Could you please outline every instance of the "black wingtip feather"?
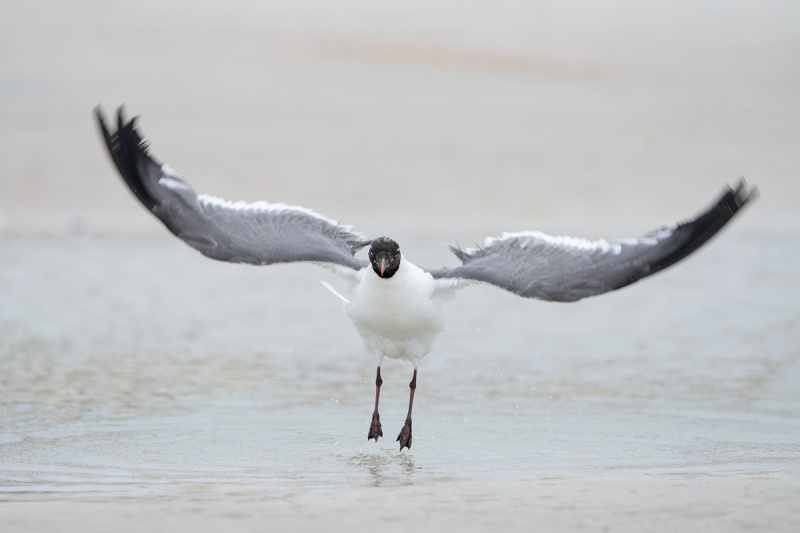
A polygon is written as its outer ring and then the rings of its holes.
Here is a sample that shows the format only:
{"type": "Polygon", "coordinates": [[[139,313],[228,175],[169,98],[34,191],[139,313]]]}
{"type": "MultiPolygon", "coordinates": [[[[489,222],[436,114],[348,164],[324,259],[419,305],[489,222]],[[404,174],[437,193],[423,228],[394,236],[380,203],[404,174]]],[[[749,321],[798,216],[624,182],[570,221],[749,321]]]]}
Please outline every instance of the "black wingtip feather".
{"type": "Polygon", "coordinates": [[[648,275],[662,270],[686,257],[708,241],[722,229],[743,207],[758,197],[760,193],[757,187],[749,187],[743,177],[733,187],[727,186],[717,201],[708,209],[692,220],[679,224],[673,233],[684,242],[669,254],[658,258],[649,264],[649,270],[648,275]]]}
{"type": "Polygon", "coordinates": [[[137,116],[126,121],[124,106],[119,106],[117,110],[117,129],[113,133],[109,129],[102,109],[99,104],[94,110],[97,121],[111,158],[123,179],[140,202],[151,212],[156,205],[156,199],[148,192],[148,188],[144,182],[142,174],[139,170],[139,163],[142,158],[149,158],[154,161],[147,151],[147,144],[138,133],[136,126],[137,116]]]}

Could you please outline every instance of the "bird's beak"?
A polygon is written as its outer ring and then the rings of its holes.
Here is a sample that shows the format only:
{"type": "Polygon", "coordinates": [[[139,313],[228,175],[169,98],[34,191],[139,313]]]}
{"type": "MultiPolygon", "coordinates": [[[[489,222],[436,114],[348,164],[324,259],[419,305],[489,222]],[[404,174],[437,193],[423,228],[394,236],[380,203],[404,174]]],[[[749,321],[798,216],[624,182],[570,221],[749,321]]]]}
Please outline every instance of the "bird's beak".
{"type": "Polygon", "coordinates": [[[385,258],[381,258],[379,262],[380,277],[381,276],[382,277],[384,273],[385,269],[387,265],[387,261],[385,258]]]}

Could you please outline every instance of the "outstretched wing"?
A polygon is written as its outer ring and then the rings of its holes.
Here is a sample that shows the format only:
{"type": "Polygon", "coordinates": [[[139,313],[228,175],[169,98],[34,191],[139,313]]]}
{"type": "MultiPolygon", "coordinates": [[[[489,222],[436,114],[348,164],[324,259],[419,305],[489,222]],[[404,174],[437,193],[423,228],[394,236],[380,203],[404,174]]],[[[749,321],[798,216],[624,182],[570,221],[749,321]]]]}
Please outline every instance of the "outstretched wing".
{"type": "Polygon", "coordinates": [[[597,240],[593,241],[569,237],[554,237],[538,232],[503,233],[499,238],[488,238],[483,247],[464,250],[451,246],[452,252],[463,262],[461,266],[428,271],[434,278],[444,280],[468,280],[489,283],[524,297],[551,301],[570,302],[618,289],[666,268],[686,257],[715,235],[741,208],[759,195],[756,188],[749,188],[742,179],[735,188],[727,187],[719,199],[708,209],[693,219],[653,231],[640,238],[614,241],[597,240]]]}
{"type": "Polygon", "coordinates": [[[143,205],[165,224],[170,231],[206,256],[216,260],[259,265],[300,261],[328,263],[358,270],[367,265],[367,261],[354,258],[355,252],[369,243],[351,229],[305,208],[262,202],[250,203],[225,201],[208,195],[197,195],[185,181],[167,165],[157,162],[148,152],[147,146],[138,132],[133,119],[126,121],[122,108],[118,109],[117,131],[111,132],[99,107],[95,111],[102,134],[112,159],[127,185],[143,205]]]}

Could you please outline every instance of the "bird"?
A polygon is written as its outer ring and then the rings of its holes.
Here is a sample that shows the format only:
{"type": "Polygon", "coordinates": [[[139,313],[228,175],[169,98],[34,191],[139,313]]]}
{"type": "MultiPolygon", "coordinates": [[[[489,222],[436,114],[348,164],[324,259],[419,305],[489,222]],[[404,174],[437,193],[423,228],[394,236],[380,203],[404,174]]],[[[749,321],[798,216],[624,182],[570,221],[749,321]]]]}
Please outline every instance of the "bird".
{"type": "Polygon", "coordinates": [[[300,262],[314,263],[331,268],[346,281],[350,291],[346,297],[324,283],[343,302],[345,313],[376,362],[374,409],[367,436],[368,441],[384,436],[378,408],[382,382],[381,365],[385,357],[406,361],[413,365],[407,415],[397,438],[401,451],[412,446],[412,413],[419,363],[432,350],[435,339],[444,330],[443,304],[453,298],[455,290],[474,284],[488,284],[526,298],[555,302],[573,302],[622,288],[681,261],[719,232],[740,210],[760,194],[742,178],[733,186],[727,185],[711,205],[692,218],[658,228],[638,238],[607,241],[548,235],[537,231],[510,232],[486,239],[483,245],[472,248],[449,247],[461,265],[431,269],[419,266],[407,259],[396,240],[384,236],[369,240],[349,227],[306,208],[281,203],[229,201],[196,192],[180,174],[151,155],[148,143],[139,132],[137,117],[126,119],[123,105],[117,108],[116,130],[111,129],[99,104],[94,111],[101,135],[112,162],[135,198],[176,236],[208,258],[221,261],[257,265],[300,262]],[[355,257],[363,248],[367,248],[367,259],[355,257]]]}

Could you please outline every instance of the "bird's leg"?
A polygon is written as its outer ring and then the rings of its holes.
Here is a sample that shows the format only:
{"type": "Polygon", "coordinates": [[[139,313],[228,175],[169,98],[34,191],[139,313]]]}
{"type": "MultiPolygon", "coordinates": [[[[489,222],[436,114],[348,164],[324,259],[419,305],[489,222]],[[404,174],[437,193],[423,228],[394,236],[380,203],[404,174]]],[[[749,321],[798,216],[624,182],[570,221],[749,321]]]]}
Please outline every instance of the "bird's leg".
{"type": "Polygon", "coordinates": [[[400,443],[400,451],[405,447],[410,449],[412,442],[412,418],[411,418],[414,396],[416,385],[417,370],[415,367],[412,379],[409,384],[410,390],[410,395],[408,412],[404,427],[403,427],[396,440],[400,443]]]}
{"type": "Polygon", "coordinates": [[[375,404],[372,420],[368,436],[368,440],[375,438],[377,443],[378,438],[383,436],[380,420],[378,409],[380,390],[382,383],[380,372],[380,365],[377,368],[377,373],[375,383],[376,387],[375,404]]]}

